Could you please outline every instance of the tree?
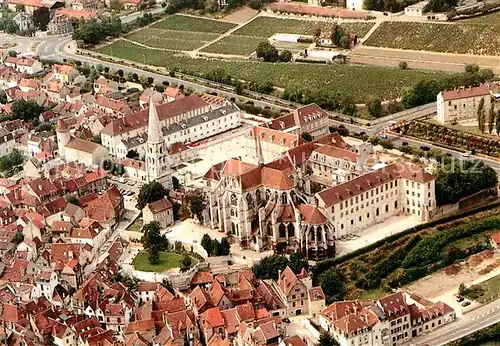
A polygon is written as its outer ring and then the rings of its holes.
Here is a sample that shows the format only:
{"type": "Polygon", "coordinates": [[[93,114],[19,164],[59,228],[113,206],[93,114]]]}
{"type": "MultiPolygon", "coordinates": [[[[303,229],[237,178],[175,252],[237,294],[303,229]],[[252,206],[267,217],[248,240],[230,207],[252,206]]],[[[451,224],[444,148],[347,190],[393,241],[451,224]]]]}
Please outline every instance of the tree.
{"type": "Polygon", "coordinates": [[[19,165],[23,163],[24,159],[23,155],[19,150],[15,149],[10,154],[0,157],[0,171],[6,171],[10,170],[14,167],[19,165]]]}
{"type": "Polygon", "coordinates": [[[257,278],[268,279],[272,279],[277,280],[279,272],[284,270],[289,264],[289,260],[285,257],[280,255],[272,255],[263,258],[259,263],[254,265],[252,269],[254,274],[257,278]]]}
{"type": "Polygon", "coordinates": [[[295,252],[290,255],[289,262],[290,260],[289,266],[292,271],[297,274],[301,272],[303,268],[307,271],[309,268],[309,264],[307,260],[304,255],[300,252],[295,252]]]}
{"type": "Polygon", "coordinates": [[[128,158],[137,159],[139,158],[139,154],[136,150],[132,149],[131,150],[127,152],[126,157],[128,158]]]}
{"type": "Polygon", "coordinates": [[[154,265],[158,265],[160,262],[160,255],[159,250],[155,247],[153,247],[149,252],[148,261],[149,259],[150,264],[154,265]]]}
{"type": "Polygon", "coordinates": [[[264,61],[269,62],[274,62],[278,60],[279,58],[278,50],[272,45],[268,42],[264,41],[259,43],[257,47],[256,52],[258,58],[263,58],[264,61]]]}
{"type": "Polygon", "coordinates": [[[146,184],[141,187],[137,201],[137,208],[142,210],[147,204],[152,203],[159,200],[168,195],[168,191],[164,187],[163,185],[155,181],[148,184],[146,184]]]}
{"type": "Polygon", "coordinates": [[[229,255],[230,251],[230,245],[227,237],[223,237],[221,240],[220,245],[220,254],[221,256],[225,256],[229,255]]]}
{"type": "Polygon", "coordinates": [[[6,104],[8,102],[6,93],[5,92],[3,89],[0,89],[0,104],[6,104]]]}
{"type": "Polygon", "coordinates": [[[368,110],[371,115],[378,118],[379,117],[382,115],[382,105],[380,99],[379,99],[375,97],[370,97],[366,104],[368,110]]]}
{"type": "Polygon", "coordinates": [[[255,10],[259,10],[263,7],[264,3],[264,0],[250,0],[249,3],[248,3],[251,8],[255,10]]]}
{"type": "Polygon", "coordinates": [[[185,200],[186,204],[191,216],[196,216],[201,223],[202,220],[202,214],[205,208],[205,197],[202,189],[196,189],[190,191],[185,194],[185,200]]]}
{"type": "Polygon", "coordinates": [[[350,44],[349,41],[349,36],[345,29],[339,25],[340,24],[335,23],[332,28],[331,35],[332,44],[338,47],[348,49],[350,44]]]}
{"type": "Polygon", "coordinates": [[[288,50],[283,50],[280,54],[280,61],[285,62],[290,62],[292,60],[293,56],[293,54],[288,50]]]}
{"type": "Polygon", "coordinates": [[[47,30],[47,26],[50,21],[50,13],[48,8],[46,7],[40,7],[40,8],[34,11],[33,14],[33,22],[36,28],[37,28],[42,31],[46,31],[47,30]]]}
{"type": "Polygon", "coordinates": [[[12,114],[15,119],[19,119],[28,122],[32,121],[38,118],[41,112],[43,112],[43,108],[38,105],[36,101],[32,100],[17,99],[13,103],[12,114]]]}
{"type": "Polygon", "coordinates": [[[345,285],[346,279],[345,275],[340,268],[330,268],[320,276],[321,286],[325,294],[335,301],[339,301],[343,300],[347,292],[345,285]]]}
{"type": "Polygon", "coordinates": [[[206,12],[210,13],[214,13],[218,11],[219,11],[219,4],[218,0],[205,0],[205,2],[204,7],[206,12]]]}
{"type": "Polygon", "coordinates": [[[473,74],[478,72],[479,70],[479,66],[476,64],[469,64],[465,66],[465,72],[468,73],[473,74]]]}
{"type": "Polygon", "coordinates": [[[399,63],[399,67],[404,70],[406,70],[408,67],[408,63],[406,61],[402,61],[399,63]]]}
{"type": "Polygon", "coordinates": [[[314,41],[318,41],[321,36],[322,31],[321,28],[322,27],[316,27],[314,31],[313,37],[314,39],[314,41]]]}
{"type": "Polygon", "coordinates": [[[185,254],[184,254],[182,259],[181,262],[181,272],[184,271],[186,271],[191,267],[192,263],[192,259],[189,255],[185,254]]]}
{"type": "Polygon", "coordinates": [[[17,52],[15,50],[12,50],[8,51],[9,58],[10,57],[17,57],[17,52]]]}
{"type": "Polygon", "coordinates": [[[172,177],[173,189],[176,190],[178,190],[180,187],[180,183],[177,177],[173,176],[172,177]]]}
{"type": "Polygon", "coordinates": [[[242,95],[244,90],[244,87],[242,82],[241,81],[237,81],[235,87],[235,93],[239,95],[242,95]]]}
{"type": "Polygon", "coordinates": [[[201,240],[201,244],[203,248],[207,251],[208,256],[210,256],[212,252],[212,240],[209,234],[205,233],[202,238],[201,240]]]}
{"type": "Polygon", "coordinates": [[[317,342],[316,346],[336,346],[340,345],[334,337],[329,333],[325,331],[321,333],[318,343],[317,342]]]}
{"type": "Polygon", "coordinates": [[[77,198],[73,197],[71,197],[68,201],[68,203],[78,206],[80,206],[79,200],[77,198]]]}
{"type": "Polygon", "coordinates": [[[106,158],[103,162],[103,169],[107,171],[110,171],[113,167],[113,162],[111,160],[107,159],[106,158]]]}
{"type": "Polygon", "coordinates": [[[23,4],[16,4],[15,9],[16,12],[25,12],[25,5],[23,4]]]}
{"type": "Polygon", "coordinates": [[[490,107],[488,117],[488,126],[489,134],[491,135],[495,125],[495,110],[494,105],[495,107],[495,102],[493,98],[492,99],[490,105],[490,107]]]}
{"type": "Polygon", "coordinates": [[[500,109],[497,110],[496,123],[495,125],[496,129],[497,135],[500,136],[500,109]]]}
{"type": "Polygon", "coordinates": [[[478,127],[481,132],[484,132],[485,120],[484,98],[481,98],[480,102],[479,103],[477,113],[477,117],[478,127]]]}
{"type": "Polygon", "coordinates": [[[19,244],[24,241],[25,236],[24,235],[22,232],[23,231],[17,231],[15,235],[12,240],[13,243],[18,244],[19,244]]]}
{"type": "Polygon", "coordinates": [[[123,5],[121,1],[119,0],[110,0],[109,7],[112,10],[117,11],[121,11],[123,9],[123,5]]]}
{"type": "Polygon", "coordinates": [[[303,132],[301,135],[302,138],[307,142],[311,142],[313,139],[311,135],[307,132],[303,132]]]}
{"type": "Polygon", "coordinates": [[[4,29],[7,34],[14,34],[18,32],[19,31],[19,27],[16,22],[15,22],[12,20],[8,20],[5,24],[5,25],[4,29]]]}

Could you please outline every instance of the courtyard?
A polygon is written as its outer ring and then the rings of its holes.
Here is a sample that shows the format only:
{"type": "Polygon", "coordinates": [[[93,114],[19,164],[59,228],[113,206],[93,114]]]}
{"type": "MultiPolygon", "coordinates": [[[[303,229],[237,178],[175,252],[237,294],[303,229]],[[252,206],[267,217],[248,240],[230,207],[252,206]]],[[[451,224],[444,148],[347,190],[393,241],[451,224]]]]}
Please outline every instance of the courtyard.
{"type": "MultiPolygon", "coordinates": [[[[160,259],[159,264],[155,265],[151,264],[148,259],[148,251],[140,251],[136,256],[132,262],[134,269],[139,271],[154,272],[161,273],[166,271],[170,269],[179,268],[182,266],[183,255],[175,253],[164,252],[160,252],[160,259]]],[[[192,263],[196,263],[194,259],[192,263]]]]}

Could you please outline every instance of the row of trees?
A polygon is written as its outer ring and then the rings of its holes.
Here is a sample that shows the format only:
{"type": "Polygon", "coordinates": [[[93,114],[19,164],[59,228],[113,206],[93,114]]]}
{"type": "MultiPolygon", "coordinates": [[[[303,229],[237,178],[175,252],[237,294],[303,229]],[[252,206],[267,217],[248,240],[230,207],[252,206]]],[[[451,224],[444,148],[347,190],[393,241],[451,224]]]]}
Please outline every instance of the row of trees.
{"type": "Polygon", "coordinates": [[[278,273],[284,270],[288,266],[296,274],[300,273],[302,269],[309,270],[309,265],[307,260],[302,253],[298,252],[290,255],[289,260],[287,257],[280,255],[273,255],[265,257],[261,260],[258,264],[254,265],[252,269],[254,274],[257,278],[278,280],[278,273]]]}
{"type": "Polygon", "coordinates": [[[201,239],[201,243],[202,247],[206,250],[209,256],[225,256],[229,255],[230,251],[230,245],[227,237],[223,237],[220,242],[216,238],[212,239],[206,232],[201,239]]]}
{"type": "Polygon", "coordinates": [[[485,132],[486,122],[488,123],[488,130],[489,134],[492,134],[494,128],[500,137],[500,109],[495,113],[495,102],[494,98],[491,98],[490,106],[487,116],[486,114],[485,105],[485,101],[483,97],[479,102],[477,114],[478,129],[483,133],[485,132]]]}
{"type": "Polygon", "coordinates": [[[93,18],[89,20],[80,19],[73,33],[73,39],[79,41],[83,41],[84,44],[89,44],[93,45],[97,44],[108,37],[118,37],[122,32],[123,27],[120,18],[116,16],[109,17],[93,18]]]}

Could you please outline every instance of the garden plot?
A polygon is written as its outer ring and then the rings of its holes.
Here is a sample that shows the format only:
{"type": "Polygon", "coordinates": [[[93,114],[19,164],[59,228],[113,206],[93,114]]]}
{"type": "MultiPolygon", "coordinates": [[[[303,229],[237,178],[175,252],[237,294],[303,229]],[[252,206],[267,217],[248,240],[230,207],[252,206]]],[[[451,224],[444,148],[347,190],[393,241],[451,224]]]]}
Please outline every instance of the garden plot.
{"type": "Polygon", "coordinates": [[[197,32],[216,33],[221,34],[235,27],[236,25],[232,23],[221,21],[208,19],[204,18],[180,15],[174,15],[166,18],[153,24],[152,27],[160,29],[182,31],[197,32]]]}
{"type": "Polygon", "coordinates": [[[228,54],[244,55],[248,55],[255,51],[258,44],[264,40],[260,37],[244,36],[239,36],[229,35],[205,48],[203,51],[211,53],[228,54]]]}
{"type": "Polygon", "coordinates": [[[500,35],[497,34],[500,30],[500,23],[492,24],[467,23],[465,22],[448,24],[406,22],[384,22],[376,29],[364,43],[363,45],[389,48],[418,50],[464,54],[491,55],[500,55],[500,35]]]}

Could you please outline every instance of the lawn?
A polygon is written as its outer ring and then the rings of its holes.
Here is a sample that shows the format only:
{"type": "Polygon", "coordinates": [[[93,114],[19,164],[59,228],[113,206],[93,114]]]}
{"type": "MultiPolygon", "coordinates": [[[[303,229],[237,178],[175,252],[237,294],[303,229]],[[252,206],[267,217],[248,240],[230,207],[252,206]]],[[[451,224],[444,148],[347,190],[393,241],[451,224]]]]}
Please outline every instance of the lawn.
{"type": "Polygon", "coordinates": [[[412,86],[420,80],[432,78],[439,81],[451,75],[445,72],[437,71],[409,70],[379,66],[346,64],[336,65],[295,63],[267,63],[255,61],[233,61],[213,59],[193,59],[186,56],[175,55],[165,51],[161,52],[148,49],[123,40],[118,40],[108,45],[98,48],[98,52],[120,58],[162,67],[173,68],[193,74],[203,74],[218,69],[223,69],[232,76],[248,81],[264,82],[268,81],[280,87],[323,90],[327,94],[338,94],[342,97],[352,97],[356,103],[364,103],[371,95],[384,99],[393,99],[400,96],[405,89],[412,86]]]}
{"type": "Polygon", "coordinates": [[[500,35],[498,35],[500,28],[500,24],[483,24],[467,22],[459,22],[451,24],[425,23],[409,22],[383,22],[363,44],[371,46],[392,48],[466,54],[491,55],[500,55],[500,35]]]}
{"type": "Polygon", "coordinates": [[[129,231],[140,232],[142,228],[143,224],[143,222],[142,218],[139,217],[125,230],[129,231]]]}
{"type": "Polygon", "coordinates": [[[472,286],[468,288],[468,292],[465,296],[470,299],[479,301],[480,303],[488,302],[499,297],[500,293],[500,275],[499,275],[492,278],[477,285],[472,286]]]}
{"type": "Polygon", "coordinates": [[[125,37],[128,39],[154,48],[160,48],[172,50],[187,51],[196,49],[217,38],[218,34],[199,32],[189,32],[170,30],[166,30],[155,28],[151,28],[147,27],[134,32],[125,37]]]}
{"type": "Polygon", "coordinates": [[[500,22],[500,11],[496,11],[496,12],[491,13],[476,17],[458,21],[456,22],[460,23],[465,22],[469,23],[490,24],[499,24],[500,22]]]}
{"type": "Polygon", "coordinates": [[[237,36],[229,35],[207,47],[203,51],[212,53],[227,54],[248,55],[255,51],[259,43],[263,41],[263,39],[259,37],[237,36]]]}
{"type": "Polygon", "coordinates": [[[160,263],[157,265],[153,265],[149,263],[147,251],[141,251],[133,260],[132,264],[136,270],[150,272],[156,272],[160,273],[173,268],[180,268],[183,255],[178,254],[174,253],[162,252],[160,254],[160,263]]]}
{"type": "MultiPolygon", "coordinates": [[[[277,33],[282,33],[304,35],[313,35],[317,28],[319,28],[324,32],[330,32],[332,27],[332,22],[291,19],[286,19],[266,17],[258,17],[247,25],[235,31],[232,35],[237,35],[261,37],[267,38],[277,33]]],[[[341,26],[345,27],[349,33],[353,33],[361,37],[365,36],[366,34],[374,24],[373,22],[353,22],[351,23],[341,23],[341,26]]]]}
{"type": "Polygon", "coordinates": [[[222,21],[214,20],[203,18],[180,15],[176,15],[170,16],[153,24],[152,27],[167,30],[185,31],[196,32],[216,33],[220,34],[226,32],[237,25],[232,23],[222,21]]]}

